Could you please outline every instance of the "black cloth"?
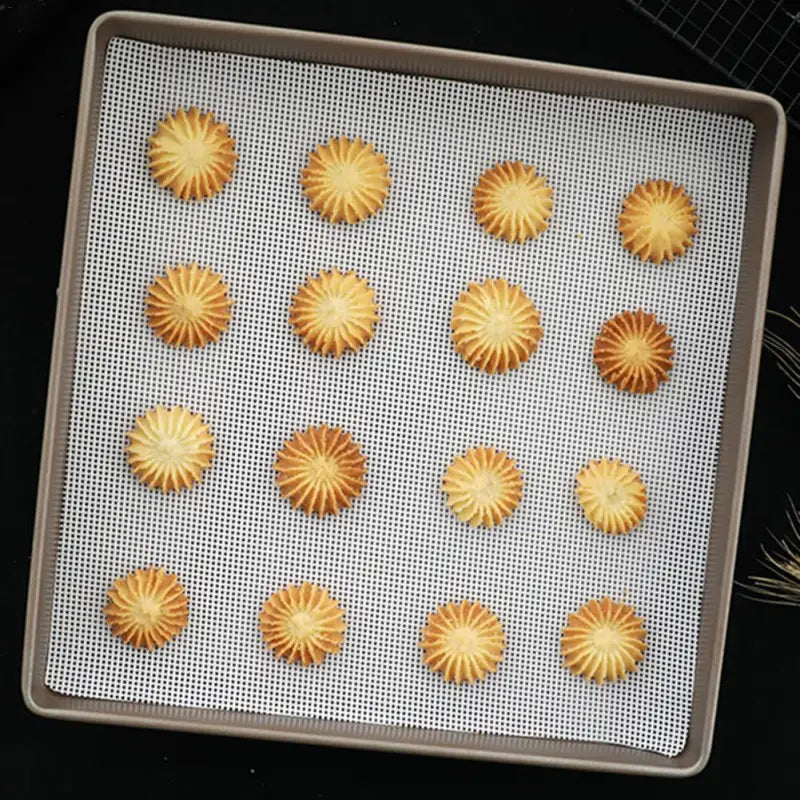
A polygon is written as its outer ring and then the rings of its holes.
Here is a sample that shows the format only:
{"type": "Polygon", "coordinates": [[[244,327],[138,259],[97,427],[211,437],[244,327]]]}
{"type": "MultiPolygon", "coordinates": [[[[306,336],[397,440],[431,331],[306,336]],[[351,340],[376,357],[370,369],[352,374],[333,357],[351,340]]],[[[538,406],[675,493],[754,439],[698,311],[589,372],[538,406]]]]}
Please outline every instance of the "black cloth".
{"type": "MultiPolygon", "coordinates": [[[[108,2],[71,3],[57,0],[0,0],[0,271],[0,366],[2,370],[1,468],[0,561],[2,720],[7,735],[0,735],[0,784],[6,797],[187,796],[322,798],[408,796],[423,798],[518,791],[523,796],[553,797],[553,792],[612,792],[650,797],[663,793],[723,790],[769,792],[800,787],[800,609],[759,605],[736,593],[732,605],[713,755],[705,773],[684,783],[619,776],[365,752],[51,721],[33,716],[23,707],[18,682],[43,417],[83,48],[92,18],[114,6],[108,2]]],[[[473,4],[445,13],[432,4],[420,12],[401,3],[231,2],[125,0],[124,7],[428,44],[721,84],[726,79],[622,1],[604,0],[473,4]]],[[[758,547],[768,528],[783,533],[787,491],[800,501],[797,437],[798,400],[792,397],[770,354],[763,354],[737,569],[740,580],[757,570],[758,547]]],[[[800,304],[797,224],[800,195],[800,134],[790,131],[770,293],[770,307],[783,311],[800,304]]],[[[800,344],[800,332],[776,320],[769,325],[800,344]]]]}

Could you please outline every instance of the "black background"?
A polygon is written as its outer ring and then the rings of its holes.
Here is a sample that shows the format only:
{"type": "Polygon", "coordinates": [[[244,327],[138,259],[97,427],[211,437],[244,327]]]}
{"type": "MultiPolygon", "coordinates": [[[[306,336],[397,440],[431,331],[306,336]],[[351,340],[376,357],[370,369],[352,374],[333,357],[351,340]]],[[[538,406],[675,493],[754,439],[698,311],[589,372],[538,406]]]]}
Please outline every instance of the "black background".
{"type": "MultiPolygon", "coordinates": [[[[580,791],[652,796],[668,792],[755,791],[761,797],[782,789],[800,789],[800,609],[760,605],[734,593],[713,752],[708,768],[699,776],[683,782],[365,752],[50,721],[33,716],[22,704],[19,680],[24,613],[42,427],[83,46],[91,19],[114,5],[101,2],[0,2],[0,309],[3,418],[0,422],[0,458],[3,501],[0,524],[3,558],[0,564],[2,723],[10,736],[0,739],[0,784],[12,797],[69,796],[196,796],[381,797],[404,793],[417,797],[515,791],[527,796],[580,791]]],[[[126,7],[444,46],[713,83],[726,83],[721,75],[619,0],[530,0],[517,8],[489,1],[442,14],[431,4],[421,13],[404,3],[214,2],[128,2],[126,7]]],[[[784,512],[789,491],[800,501],[796,420],[800,402],[791,396],[770,354],[763,354],[737,566],[740,581],[756,569],[759,543],[766,540],[766,528],[786,532],[784,512]]],[[[800,134],[790,129],[770,291],[770,308],[783,311],[800,304],[797,258],[800,134]]],[[[800,334],[773,317],[767,324],[800,345],[800,334]]]]}

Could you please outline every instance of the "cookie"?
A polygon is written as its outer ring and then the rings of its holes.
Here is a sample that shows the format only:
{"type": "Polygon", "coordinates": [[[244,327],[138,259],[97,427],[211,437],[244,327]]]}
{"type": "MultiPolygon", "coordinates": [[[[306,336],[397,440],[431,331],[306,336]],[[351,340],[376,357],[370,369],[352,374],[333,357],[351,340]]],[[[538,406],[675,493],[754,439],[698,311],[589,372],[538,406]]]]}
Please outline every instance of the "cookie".
{"type": "Polygon", "coordinates": [[[216,121],[213,112],[201,113],[195,105],[187,111],[182,108],[157,123],[156,133],[150,137],[148,154],[150,170],[160,185],[171,190],[178,197],[185,200],[209,198],[218,193],[231,178],[238,155],[234,150],[235,140],[229,136],[227,125],[216,121]]]}
{"type": "Polygon", "coordinates": [[[233,301],[228,298],[229,287],[223,282],[222,276],[208,268],[201,268],[195,263],[186,265],[180,264],[174,267],[167,267],[164,276],[157,276],[149,288],[146,303],[146,314],[149,325],[165,343],[175,347],[184,346],[188,348],[203,347],[210,342],[216,342],[222,332],[226,331],[231,315],[230,311],[233,301]]]}
{"type": "Polygon", "coordinates": [[[698,219],[695,206],[683,187],[666,180],[647,180],[636,186],[623,202],[623,209],[618,219],[618,230],[622,235],[623,246],[642,260],[659,264],[685,254],[686,250],[692,245],[698,219]]]}
{"type": "Polygon", "coordinates": [[[460,295],[453,308],[451,321],[452,337],[456,351],[472,366],[491,374],[501,374],[509,370],[517,368],[535,352],[542,337],[541,314],[520,286],[510,285],[503,278],[487,280],[481,284],[470,283],[467,290],[460,295]]]}
{"type": "Polygon", "coordinates": [[[614,535],[628,533],[642,521],[646,512],[647,500],[646,489],[638,473],[622,461],[604,458],[599,460],[593,460],[580,470],[576,478],[576,495],[588,521],[606,533],[614,535]]]}
{"type": "Polygon", "coordinates": [[[164,494],[189,488],[201,480],[203,471],[209,467],[214,456],[213,445],[214,439],[202,417],[180,406],[169,408],[157,406],[136,419],[135,426],[128,434],[129,443],[126,449],[129,465],[138,479],[151,488],[160,489],[164,494]]]}
{"type": "Polygon", "coordinates": [[[323,271],[314,277],[309,277],[294,295],[290,309],[290,321],[296,333],[313,352],[325,355],[331,354],[338,358],[347,350],[355,352],[365,345],[373,336],[375,324],[379,319],[374,290],[353,271],[342,273],[335,268],[328,272],[323,271]]]}
{"type": "Polygon", "coordinates": [[[517,161],[498,164],[482,174],[473,190],[473,207],[478,223],[494,237],[514,243],[523,243],[529,239],[534,239],[547,229],[553,206],[552,191],[544,176],[537,174],[535,167],[517,161]]]}
{"type": "Polygon", "coordinates": [[[448,603],[427,616],[427,624],[422,628],[419,646],[423,651],[423,662],[433,671],[441,673],[443,681],[470,684],[483,679],[490,673],[495,673],[503,656],[505,645],[505,636],[499,619],[481,604],[463,600],[460,604],[448,603]]]}
{"type": "Polygon", "coordinates": [[[497,452],[494,448],[476,447],[469,450],[462,456],[457,456],[449,466],[442,481],[442,489],[447,497],[447,504],[459,520],[474,526],[492,527],[499,524],[514,511],[521,499],[523,482],[522,475],[513,459],[503,452],[497,452]]]}
{"type": "Polygon", "coordinates": [[[289,663],[299,662],[304,666],[323,663],[328,654],[339,653],[346,627],[343,611],[329,595],[327,590],[308,582],[298,585],[290,585],[274,593],[263,605],[259,618],[259,627],[264,641],[277,658],[283,658],[289,663]]]}
{"type": "Polygon", "coordinates": [[[373,145],[363,142],[360,137],[352,140],[346,137],[330,138],[327,144],[318,145],[309,155],[308,165],[301,171],[301,185],[310,202],[310,208],[332,223],[345,221],[351,224],[364,220],[376,214],[384,205],[390,184],[388,165],[384,154],[376,152],[373,145]]]}
{"type": "Polygon", "coordinates": [[[608,597],[590,600],[576,612],[568,614],[568,625],[562,630],[561,649],[565,666],[575,674],[589,681],[593,680],[600,684],[605,682],[625,679],[628,674],[637,670],[647,648],[645,640],[647,634],[643,619],[635,615],[633,607],[615,602],[608,597]]]}
{"type": "Polygon", "coordinates": [[[593,356],[602,378],[621,390],[641,394],[653,393],[662,382],[667,381],[673,365],[674,350],[672,337],[668,334],[666,325],[660,323],[653,314],[639,309],[635,311],[624,311],[604,323],[595,341],[593,356]]]}
{"type": "Polygon", "coordinates": [[[343,508],[349,508],[354,498],[358,497],[366,483],[366,457],[360,452],[360,446],[352,441],[351,435],[338,428],[329,428],[326,424],[294,434],[277,454],[275,469],[277,473],[276,482],[283,497],[288,498],[294,508],[302,508],[306,515],[316,512],[320,517],[331,514],[336,515],[343,508]]]}
{"type": "Polygon", "coordinates": [[[146,648],[151,651],[162,646],[180,633],[188,622],[188,601],[183,588],[175,574],[166,573],[163,568],[150,567],[138,569],[124,577],[117,579],[108,591],[108,604],[104,609],[104,614],[113,634],[135,648],[146,648]]]}

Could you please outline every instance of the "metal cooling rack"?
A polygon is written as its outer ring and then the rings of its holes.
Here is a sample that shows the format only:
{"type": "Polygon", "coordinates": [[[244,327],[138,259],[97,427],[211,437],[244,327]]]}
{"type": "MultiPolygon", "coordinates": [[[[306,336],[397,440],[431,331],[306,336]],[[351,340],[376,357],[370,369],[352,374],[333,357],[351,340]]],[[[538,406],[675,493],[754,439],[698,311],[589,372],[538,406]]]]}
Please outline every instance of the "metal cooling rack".
{"type": "Polygon", "coordinates": [[[738,85],[771,95],[783,105],[790,123],[800,129],[800,0],[626,0],[634,7],[717,68],[738,85]]]}

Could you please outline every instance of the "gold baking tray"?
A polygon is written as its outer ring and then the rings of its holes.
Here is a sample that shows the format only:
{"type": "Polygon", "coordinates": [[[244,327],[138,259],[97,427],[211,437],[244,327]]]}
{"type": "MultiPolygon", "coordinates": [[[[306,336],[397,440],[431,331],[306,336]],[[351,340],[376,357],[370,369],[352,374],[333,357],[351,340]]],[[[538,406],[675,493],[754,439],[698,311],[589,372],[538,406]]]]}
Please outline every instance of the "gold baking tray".
{"type": "Polygon", "coordinates": [[[89,32],[85,53],[59,289],[33,543],[21,686],[26,704],[35,713],[54,718],[470,758],[634,773],[685,776],[699,772],[707,762],[711,746],[752,418],[785,137],[785,119],[780,105],[768,96],[745,91],[482,54],[322,34],[143,13],[111,12],[96,19],[89,32]],[[750,181],[721,434],[715,496],[702,604],[690,727],[685,751],[673,758],[625,747],[591,743],[482,734],[470,734],[256,714],[84,699],[57,694],[46,687],[44,680],[50,631],[56,558],[65,476],[68,423],[72,397],[79,303],[105,54],[110,38],[120,36],[164,45],[349,66],[582,96],[667,105],[738,115],[752,120],[755,130],[750,181]]]}

